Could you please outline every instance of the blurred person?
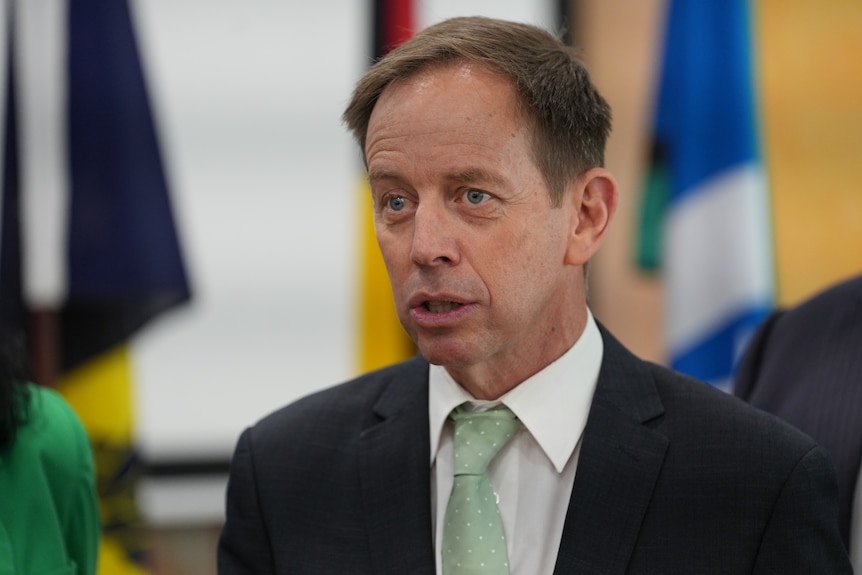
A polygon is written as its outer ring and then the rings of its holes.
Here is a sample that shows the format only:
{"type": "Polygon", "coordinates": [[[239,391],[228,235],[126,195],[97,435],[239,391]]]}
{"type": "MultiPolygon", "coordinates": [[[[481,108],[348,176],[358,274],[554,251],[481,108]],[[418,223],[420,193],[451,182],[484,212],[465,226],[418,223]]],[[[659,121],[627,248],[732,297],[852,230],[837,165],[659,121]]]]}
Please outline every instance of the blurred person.
{"type": "Polygon", "coordinates": [[[601,244],[617,206],[618,191],[612,175],[602,165],[611,112],[571,48],[538,27],[484,18],[455,18],[427,28],[377,62],[358,83],[343,117],[363,152],[372,192],[376,235],[389,273],[398,317],[422,355],[304,398],[275,412],[241,434],[232,462],[218,560],[220,574],[422,573],[542,575],[576,573],[821,573],[851,572],[838,532],[835,473],[823,449],[791,426],[701,382],[636,358],[593,318],[586,301],[586,266],[601,244]]]}
{"type": "Polygon", "coordinates": [[[25,352],[17,337],[2,335],[0,339],[0,573],[20,575],[93,575],[96,571],[97,552],[100,527],[92,453],[88,438],[78,417],[62,397],[52,389],[28,383],[27,369],[22,359],[25,352]]]}
{"type": "Polygon", "coordinates": [[[862,466],[862,274],[832,286],[791,309],[777,310],[764,321],[747,348],[736,375],[734,393],[754,406],[776,415],[813,437],[830,455],[837,471],[839,504],[839,526],[842,537],[849,549],[854,569],[862,572],[862,483],[859,479],[862,466]]]}

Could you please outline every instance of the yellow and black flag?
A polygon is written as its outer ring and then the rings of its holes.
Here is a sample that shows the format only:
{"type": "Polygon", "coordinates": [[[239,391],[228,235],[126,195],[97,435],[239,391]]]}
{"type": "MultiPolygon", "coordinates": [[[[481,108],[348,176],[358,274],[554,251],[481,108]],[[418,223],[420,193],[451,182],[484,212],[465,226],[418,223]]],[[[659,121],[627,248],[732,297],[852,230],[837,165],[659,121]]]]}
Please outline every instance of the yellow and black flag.
{"type": "MultiPolygon", "coordinates": [[[[383,260],[377,245],[373,222],[371,195],[367,180],[362,177],[363,210],[360,215],[361,243],[360,311],[359,332],[359,371],[365,372],[406,359],[415,353],[415,348],[400,324],[395,311],[388,278],[383,260]]],[[[415,0],[374,0],[374,13],[373,53],[375,61],[411,37],[415,28],[415,0]]]]}
{"type": "Polygon", "coordinates": [[[4,149],[0,211],[0,329],[26,333],[37,383],[56,386],[76,409],[89,433],[95,454],[103,529],[98,572],[113,575],[146,572],[145,547],[134,497],[134,481],[140,467],[134,454],[132,374],[128,344],[133,335],[156,316],[190,299],[190,291],[172,211],[158,142],[127,0],[74,0],[43,2],[6,0],[2,4],[1,78],[5,79],[0,106],[4,149]]]}

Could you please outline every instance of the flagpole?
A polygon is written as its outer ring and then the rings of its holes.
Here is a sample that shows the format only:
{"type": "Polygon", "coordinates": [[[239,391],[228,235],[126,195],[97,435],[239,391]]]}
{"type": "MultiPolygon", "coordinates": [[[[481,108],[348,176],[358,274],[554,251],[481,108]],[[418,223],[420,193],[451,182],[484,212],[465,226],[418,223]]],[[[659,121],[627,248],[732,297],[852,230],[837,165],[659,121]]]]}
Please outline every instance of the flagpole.
{"type": "Polygon", "coordinates": [[[30,363],[34,381],[38,384],[51,387],[55,386],[60,375],[61,355],[59,340],[59,322],[57,310],[46,308],[32,309],[29,314],[29,335],[30,363]]]}

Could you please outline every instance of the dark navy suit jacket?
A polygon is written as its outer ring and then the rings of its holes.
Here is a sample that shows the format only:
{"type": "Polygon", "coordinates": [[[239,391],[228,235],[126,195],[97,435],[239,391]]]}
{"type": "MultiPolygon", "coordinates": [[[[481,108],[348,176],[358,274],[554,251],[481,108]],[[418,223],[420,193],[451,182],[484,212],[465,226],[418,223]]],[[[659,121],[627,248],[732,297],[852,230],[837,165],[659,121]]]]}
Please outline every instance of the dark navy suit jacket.
{"type": "Polygon", "coordinates": [[[757,407],[775,414],[813,437],[829,453],[836,468],[839,488],[839,526],[846,545],[848,541],[853,497],[862,461],[862,275],[830,288],[791,310],[776,312],[766,320],[754,337],[743,358],[736,377],[735,394],[757,407]]]}
{"type": "MultiPolygon", "coordinates": [[[[584,436],[556,565],[556,574],[825,574],[850,573],[849,563],[838,534],[834,470],[822,449],[806,436],[782,422],[706,385],[636,358],[602,328],[605,353],[584,436]]],[[[427,363],[417,358],[314,394],[274,413],[241,434],[232,464],[227,497],[227,518],[219,544],[218,566],[220,575],[315,574],[435,574],[432,538],[427,363]]]]}

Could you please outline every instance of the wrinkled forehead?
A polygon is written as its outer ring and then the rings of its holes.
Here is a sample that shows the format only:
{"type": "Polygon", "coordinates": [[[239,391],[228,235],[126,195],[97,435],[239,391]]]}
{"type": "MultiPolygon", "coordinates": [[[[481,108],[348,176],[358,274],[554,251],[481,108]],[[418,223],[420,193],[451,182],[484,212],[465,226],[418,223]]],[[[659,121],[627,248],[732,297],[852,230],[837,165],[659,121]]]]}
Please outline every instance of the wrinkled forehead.
{"type": "Polygon", "coordinates": [[[486,84],[491,83],[495,85],[495,90],[507,92],[512,95],[507,100],[518,117],[534,125],[522,96],[513,79],[489,64],[460,57],[442,61],[429,62],[407,74],[392,81],[382,90],[372,111],[372,116],[380,101],[390,99],[396,92],[400,97],[408,94],[421,96],[430,92],[441,83],[456,84],[465,84],[473,82],[486,84]]]}
{"type": "Polygon", "coordinates": [[[423,69],[390,85],[381,93],[371,113],[366,136],[370,137],[374,127],[379,127],[384,124],[398,124],[406,119],[419,120],[433,129],[435,124],[450,124],[453,119],[459,118],[467,125],[494,129],[487,125],[505,117],[509,121],[514,120],[516,124],[522,124],[517,98],[510,81],[504,76],[472,62],[456,62],[448,65],[440,65],[423,69]]]}

